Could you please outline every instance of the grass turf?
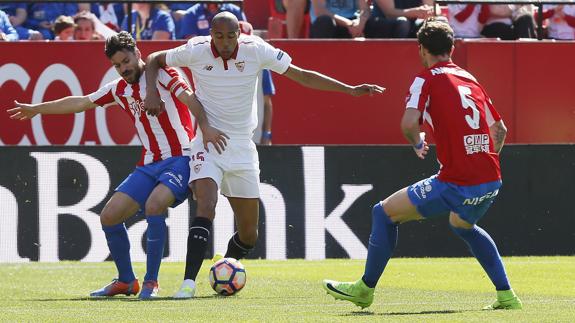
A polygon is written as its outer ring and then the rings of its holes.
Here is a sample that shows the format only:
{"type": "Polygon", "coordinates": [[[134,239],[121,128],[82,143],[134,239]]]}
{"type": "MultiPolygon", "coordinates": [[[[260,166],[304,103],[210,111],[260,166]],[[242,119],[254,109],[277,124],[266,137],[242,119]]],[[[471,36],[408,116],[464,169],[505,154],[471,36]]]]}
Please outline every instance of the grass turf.
{"type": "MultiPolygon", "coordinates": [[[[0,276],[3,282],[0,294],[0,320],[13,322],[32,321],[52,322],[73,321],[149,322],[172,321],[292,322],[383,321],[433,321],[456,322],[489,321],[540,322],[575,322],[575,257],[513,257],[504,259],[512,285],[524,303],[523,311],[480,311],[496,297],[490,282],[474,258],[442,258],[392,259],[376,290],[375,302],[368,309],[362,310],[347,302],[335,301],[321,289],[321,280],[325,278],[340,280],[356,280],[363,272],[364,261],[352,260],[333,260],[315,261],[293,260],[283,261],[243,260],[248,276],[247,285],[239,294],[231,297],[219,297],[209,288],[207,276],[209,262],[205,262],[199,276],[196,298],[189,300],[173,300],[169,297],[177,290],[181,281],[184,265],[180,263],[163,263],[160,273],[161,300],[140,301],[135,297],[118,296],[110,299],[91,299],[87,297],[90,291],[101,287],[117,274],[113,263],[83,263],[79,262],[0,264],[0,276]]],[[[134,266],[138,276],[143,277],[146,265],[138,263],[134,266]]]]}

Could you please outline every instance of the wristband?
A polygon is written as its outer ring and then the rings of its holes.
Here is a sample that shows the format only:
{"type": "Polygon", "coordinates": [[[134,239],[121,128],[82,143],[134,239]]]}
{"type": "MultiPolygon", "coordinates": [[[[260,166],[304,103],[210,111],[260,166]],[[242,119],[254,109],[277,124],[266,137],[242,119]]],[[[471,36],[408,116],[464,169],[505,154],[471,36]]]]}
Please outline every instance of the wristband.
{"type": "Polygon", "coordinates": [[[422,148],[424,147],[424,142],[423,140],[419,140],[421,141],[413,147],[417,150],[423,149],[422,148]]]}
{"type": "Polygon", "coordinates": [[[262,138],[266,139],[270,139],[271,141],[272,137],[272,132],[270,131],[265,131],[263,132],[262,133],[262,138]]]}

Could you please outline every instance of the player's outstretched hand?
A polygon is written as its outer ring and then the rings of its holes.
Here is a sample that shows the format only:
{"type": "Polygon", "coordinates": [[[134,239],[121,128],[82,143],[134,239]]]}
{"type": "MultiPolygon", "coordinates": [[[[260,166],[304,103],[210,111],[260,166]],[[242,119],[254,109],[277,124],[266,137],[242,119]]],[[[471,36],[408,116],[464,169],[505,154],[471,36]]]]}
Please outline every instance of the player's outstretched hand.
{"type": "Polygon", "coordinates": [[[227,145],[226,139],[229,139],[229,136],[217,129],[210,126],[208,126],[202,129],[204,149],[209,152],[208,143],[212,143],[220,155],[224,150],[227,145]]]}
{"type": "Polygon", "coordinates": [[[371,97],[375,94],[380,94],[384,92],[386,88],[377,85],[367,84],[360,84],[362,85],[355,86],[352,88],[350,94],[357,97],[369,94],[371,97]]]}
{"type": "Polygon", "coordinates": [[[421,159],[425,159],[429,149],[429,147],[426,141],[425,140],[425,132],[420,132],[420,142],[416,145],[413,148],[417,156],[421,159]]]}
{"type": "Polygon", "coordinates": [[[147,93],[147,96],[144,103],[144,107],[148,115],[154,116],[158,116],[160,114],[165,110],[164,103],[161,99],[159,95],[156,93],[147,93]]]}
{"type": "Polygon", "coordinates": [[[19,103],[19,102],[15,100],[14,103],[15,107],[6,111],[9,113],[11,119],[20,120],[22,121],[27,120],[32,118],[39,113],[37,111],[34,107],[34,105],[30,104],[19,103]]]}

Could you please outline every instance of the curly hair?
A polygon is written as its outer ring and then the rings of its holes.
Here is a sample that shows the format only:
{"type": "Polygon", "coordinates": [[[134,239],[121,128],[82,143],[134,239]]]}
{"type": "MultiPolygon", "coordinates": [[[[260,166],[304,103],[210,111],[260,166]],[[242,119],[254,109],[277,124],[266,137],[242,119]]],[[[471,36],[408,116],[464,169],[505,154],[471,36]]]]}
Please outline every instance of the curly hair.
{"type": "Polygon", "coordinates": [[[123,50],[127,50],[134,53],[136,49],[136,43],[132,36],[126,31],[122,31],[117,34],[111,36],[106,39],[105,46],[105,53],[108,58],[110,58],[117,52],[123,50]]]}
{"type": "Polygon", "coordinates": [[[433,55],[440,56],[438,55],[450,54],[454,43],[454,32],[448,23],[444,21],[436,19],[433,17],[426,20],[418,32],[417,36],[419,44],[429,51],[433,55]]]}

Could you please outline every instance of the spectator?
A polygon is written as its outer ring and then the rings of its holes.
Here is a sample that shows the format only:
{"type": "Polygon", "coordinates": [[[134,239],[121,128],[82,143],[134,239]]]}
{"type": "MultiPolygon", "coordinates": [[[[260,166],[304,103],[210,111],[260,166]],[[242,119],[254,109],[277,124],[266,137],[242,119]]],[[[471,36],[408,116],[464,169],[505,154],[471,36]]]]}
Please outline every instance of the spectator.
{"type": "Polygon", "coordinates": [[[28,16],[26,22],[27,27],[38,31],[42,34],[44,39],[53,39],[54,37],[52,31],[54,22],[57,17],[61,15],[74,16],[78,11],[78,5],[71,3],[62,3],[58,2],[42,3],[33,2],[29,7],[28,12],[28,16]]]}
{"type": "Polygon", "coordinates": [[[469,4],[450,4],[448,7],[448,20],[457,38],[481,38],[482,21],[482,15],[480,15],[482,7],[481,5],[469,4]]]}
{"type": "Polygon", "coordinates": [[[575,39],[575,5],[544,5],[543,19],[549,19],[548,24],[548,38],[560,40],[571,40],[575,39]]]}
{"type": "Polygon", "coordinates": [[[481,33],[483,36],[491,38],[500,38],[503,40],[515,40],[519,38],[536,38],[535,28],[535,24],[533,16],[533,5],[489,5],[486,7],[488,10],[488,17],[485,25],[481,33]]]}
{"type": "Polygon", "coordinates": [[[374,0],[373,10],[370,19],[366,28],[366,36],[372,38],[402,38],[415,37],[415,34],[424,19],[435,15],[432,0],[374,0]]]}
{"type": "Polygon", "coordinates": [[[310,0],[274,0],[275,10],[281,13],[285,13],[285,18],[287,37],[290,38],[299,38],[306,33],[302,33],[302,28],[304,28],[304,16],[309,13],[310,5],[311,4],[310,0]]]}
{"type": "Polygon", "coordinates": [[[53,31],[55,36],[54,40],[67,41],[74,40],[74,33],[76,26],[72,17],[68,16],[61,15],[56,18],[53,25],[53,31]]]}
{"type": "MultiPolygon", "coordinates": [[[[175,27],[174,22],[165,5],[153,5],[149,3],[133,3],[132,20],[132,35],[137,40],[166,40],[175,39],[175,27]]],[[[127,30],[127,17],[124,17],[122,25],[122,30],[127,30]]]]}
{"type": "Polygon", "coordinates": [[[0,41],[14,41],[18,40],[18,34],[16,30],[12,25],[10,21],[9,17],[4,11],[0,10],[0,41]]]}
{"type": "Polygon", "coordinates": [[[10,21],[12,25],[16,30],[18,34],[18,38],[21,40],[43,40],[42,34],[37,31],[30,29],[26,28],[23,26],[26,21],[28,13],[27,12],[27,4],[23,3],[7,2],[0,2],[0,10],[4,11],[9,17],[10,21]]]}
{"type": "Polygon", "coordinates": [[[240,21],[247,21],[245,14],[242,11],[240,7],[232,4],[205,4],[199,3],[189,8],[185,13],[182,19],[181,32],[178,38],[187,39],[197,36],[205,36],[209,35],[210,27],[210,23],[213,17],[220,12],[225,11],[232,13],[240,21]]]}
{"type": "Polygon", "coordinates": [[[123,19],[126,14],[124,8],[123,4],[117,3],[91,3],[89,11],[93,13],[99,21],[114,31],[119,32],[121,29],[123,19]]]}
{"type": "Polygon", "coordinates": [[[104,38],[96,32],[96,25],[95,19],[97,19],[94,14],[86,11],[83,11],[74,16],[74,20],[76,27],[74,33],[74,40],[103,40],[104,38]]]}
{"type": "Polygon", "coordinates": [[[312,13],[311,17],[312,21],[311,30],[310,34],[311,38],[348,38],[363,37],[365,26],[370,14],[369,0],[312,0],[312,13]]]}

